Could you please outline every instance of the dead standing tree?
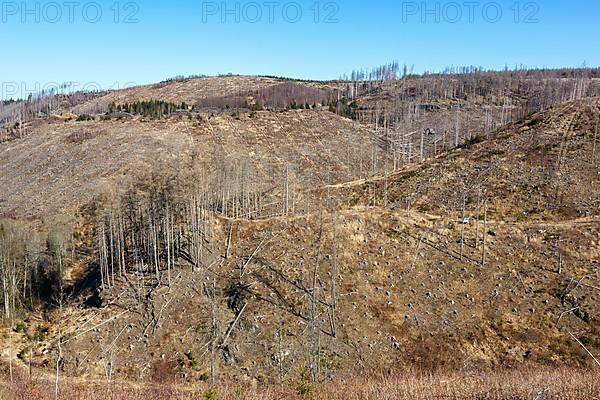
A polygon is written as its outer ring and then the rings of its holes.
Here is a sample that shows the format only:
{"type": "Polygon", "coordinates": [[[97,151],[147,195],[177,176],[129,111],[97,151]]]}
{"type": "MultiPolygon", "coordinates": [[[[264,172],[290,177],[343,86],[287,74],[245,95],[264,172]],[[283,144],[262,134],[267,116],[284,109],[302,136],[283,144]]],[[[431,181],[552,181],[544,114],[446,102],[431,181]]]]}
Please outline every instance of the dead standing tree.
{"type": "Polygon", "coordinates": [[[315,259],[315,265],[312,274],[312,285],[310,299],[309,337],[309,352],[308,356],[311,376],[311,381],[314,385],[318,382],[318,378],[320,371],[320,328],[318,320],[318,273],[321,260],[321,257],[323,241],[324,219],[323,211],[321,208],[319,235],[317,241],[317,247],[315,259]]]}
{"type": "Polygon", "coordinates": [[[462,208],[461,225],[461,229],[460,250],[460,258],[461,262],[463,260],[464,250],[464,237],[465,227],[467,223],[466,217],[465,214],[466,200],[466,196],[467,195],[463,196],[462,208]]]}
{"type": "Polygon", "coordinates": [[[210,338],[210,347],[211,351],[210,360],[210,364],[211,384],[214,386],[216,379],[216,358],[217,342],[219,335],[218,329],[216,296],[216,278],[213,278],[209,286],[205,284],[205,290],[206,294],[210,301],[211,313],[210,338]]]}
{"type": "Polygon", "coordinates": [[[597,141],[598,129],[600,121],[600,119],[596,121],[596,125],[594,135],[593,141],[592,156],[592,165],[596,166],[596,155],[597,141]]]}
{"type": "Polygon", "coordinates": [[[482,255],[481,264],[483,268],[485,266],[486,258],[486,250],[487,234],[488,236],[487,229],[487,217],[488,213],[487,202],[487,198],[484,202],[484,215],[483,236],[483,242],[482,255]]]}
{"type": "Polygon", "coordinates": [[[333,218],[333,260],[331,275],[331,304],[330,308],[331,312],[330,318],[331,330],[332,337],[336,338],[337,334],[336,318],[336,311],[337,303],[336,299],[337,295],[338,262],[337,253],[338,253],[337,232],[337,211],[334,211],[333,218]]]}

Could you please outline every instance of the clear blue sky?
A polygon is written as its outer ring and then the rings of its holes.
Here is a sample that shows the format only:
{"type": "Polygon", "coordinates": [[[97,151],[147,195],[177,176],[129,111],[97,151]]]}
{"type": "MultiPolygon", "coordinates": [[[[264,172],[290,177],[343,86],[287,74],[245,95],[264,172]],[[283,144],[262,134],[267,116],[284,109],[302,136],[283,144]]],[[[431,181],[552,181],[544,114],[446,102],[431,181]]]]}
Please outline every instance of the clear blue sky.
{"type": "Polygon", "coordinates": [[[332,79],[355,68],[375,66],[393,60],[415,66],[416,72],[441,70],[449,65],[475,65],[493,69],[522,64],[532,67],[588,66],[600,66],[600,3],[592,0],[560,0],[475,2],[469,7],[469,0],[404,2],[400,0],[363,1],[343,0],[333,3],[315,0],[290,2],[284,0],[228,1],[162,1],[146,0],[135,3],[96,0],[96,4],[82,0],[75,6],[61,0],[54,2],[38,1],[38,10],[33,2],[14,2],[1,2],[0,33],[2,40],[0,74],[2,82],[26,83],[28,89],[39,83],[75,81],[81,84],[96,82],[103,88],[133,82],[140,84],[159,81],[176,75],[228,73],[282,75],[300,78],[332,79]],[[97,18],[97,5],[103,13],[97,18]],[[298,5],[303,15],[297,18],[298,5]],[[497,17],[498,5],[503,16],[497,17]],[[232,12],[223,13],[224,6],[232,12]]]}

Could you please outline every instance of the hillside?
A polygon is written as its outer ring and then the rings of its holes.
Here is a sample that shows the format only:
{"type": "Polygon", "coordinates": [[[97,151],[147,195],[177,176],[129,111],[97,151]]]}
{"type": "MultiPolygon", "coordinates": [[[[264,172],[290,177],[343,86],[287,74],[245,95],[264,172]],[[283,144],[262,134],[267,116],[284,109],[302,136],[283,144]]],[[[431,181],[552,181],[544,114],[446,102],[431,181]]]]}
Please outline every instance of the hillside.
{"type": "MultiPolygon", "coordinates": [[[[276,96],[281,89],[301,91],[305,91],[316,97],[310,99],[311,103],[322,101],[325,97],[316,94],[338,91],[340,85],[333,82],[329,83],[298,81],[267,77],[233,76],[212,77],[185,78],[167,81],[158,84],[138,86],[110,92],[75,106],[71,110],[77,114],[104,112],[110,103],[122,104],[154,99],[180,104],[184,102],[193,106],[208,102],[210,107],[220,99],[229,99],[231,107],[236,98],[247,99],[261,94],[267,96],[276,96]]],[[[288,104],[279,104],[284,107],[291,103],[291,98],[288,104]]]]}
{"type": "Polygon", "coordinates": [[[165,269],[155,278],[139,269],[114,278],[101,293],[101,307],[94,311],[76,304],[53,312],[47,339],[36,346],[34,359],[42,365],[51,363],[52,341],[61,330],[66,374],[96,376],[102,373],[109,350],[115,374],[128,379],[148,377],[156,363],[164,362],[191,380],[209,374],[211,351],[222,376],[255,379],[296,379],[312,357],[319,357],[323,375],[393,369],[405,367],[514,366],[524,362],[586,364],[587,358],[566,333],[575,330],[594,349],[599,345],[598,318],[598,224],[597,193],[597,167],[590,163],[593,123],[599,116],[597,100],[572,103],[535,116],[479,142],[383,179],[322,188],[309,212],[287,217],[234,220],[217,216],[206,217],[211,226],[201,266],[194,268],[178,261],[169,273],[170,286],[157,284],[167,279],[165,269]],[[462,196],[469,195],[467,213],[482,217],[484,200],[476,210],[473,195],[479,184],[488,209],[485,223],[460,225],[462,196]],[[570,179],[552,181],[529,190],[523,183],[538,184],[538,170],[557,169],[557,155],[561,154],[560,173],[570,179]],[[554,195],[557,187],[565,192],[557,210],[537,201],[554,195]],[[404,206],[406,193],[412,194],[410,212],[404,206]]]}
{"type": "MultiPolygon", "coordinates": [[[[523,367],[592,368],[594,361],[582,346],[597,354],[600,349],[600,201],[600,161],[596,152],[600,103],[597,97],[561,102],[521,116],[525,108],[496,124],[485,123],[489,110],[480,98],[461,100],[461,114],[472,122],[455,143],[438,147],[441,128],[426,138],[420,134],[402,144],[410,153],[399,158],[395,142],[408,128],[397,120],[392,125],[338,115],[347,111],[370,113],[386,96],[391,105],[400,92],[382,87],[356,94],[356,105],[309,105],[303,109],[259,110],[237,108],[180,110],[162,118],[120,113],[93,116],[90,120],[34,119],[26,123],[26,135],[0,142],[0,216],[0,250],[6,320],[3,359],[48,377],[57,369],[69,379],[139,382],[206,382],[218,379],[249,387],[287,383],[301,391],[310,382],[339,382],[359,376],[393,376],[421,371],[454,371],[462,380],[486,370],[523,367]]],[[[91,101],[125,104],[150,98],[179,103],[223,98],[281,83],[271,78],[220,77],[191,79],[109,93],[91,101]]],[[[453,125],[455,101],[437,97],[430,102],[439,105],[406,122],[413,130],[437,122],[453,125]]],[[[310,91],[286,92],[307,95],[345,89],[338,84],[305,83],[310,91]]],[[[584,394],[597,393],[597,382],[588,382],[584,394]]],[[[77,113],[91,109],[88,101],[71,109],[77,113]]]]}
{"type": "Polygon", "coordinates": [[[460,147],[390,176],[387,181],[380,179],[364,184],[360,182],[338,185],[342,197],[352,204],[372,205],[385,203],[392,209],[411,209],[447,216],[461,212],[464,199],[466,203],[466,217],[474,214],[479,197],[480,209],[485,198],[494,217],[507,223],[536,220],[568,220],[599,215],[597,134],[600,103],[596,99],[566,103],[544,112],[533,114],[524,120],[488,134],[475,135],[460,147]]]}
{"type": "Polygon", "coordinates": [[[185,102],[189,104],[194,104],[201,99],[212,96],[217,93],[223,96],[234,94],[248,90],[268,87],[276,84],[279,80],[270,78],[229,76],[223,77],[192,78],[165,82],[157,84],[132,87],[108,93],[101,97],[74,107],[73,111],[77,113],[93,113],[95,108],[102,109],[112,102],[119,103],[132,103],[136,101],[155,99],[177,103],[185,102]]]}
{"type": "Polygon", "coordinates": [[[378,138],[366,128],[330,113],[304,110],[279,113],[259,112],[251,116],[247,113],[239,115],[222,114],[198,116],[182,115],[159,121],[139,118],[98,121],[37,121],[31,124],[26,137],[0,144],[0,162],[3,167],[0,184],[4,189],[0,195],[0,216],[41,216],[84,205],[107,188],[125,188],[128,179],[134,179],[138,171],[151,170],[159,164],[160,174],[172,173],[183,166],[189,167],[192,157],[195,163],[204,163],[212,171],[220,166],[231,169],[231,180],[239,173],[251,175],[247,184],[255,184],[265,191],[277,186],[278,193],[287,167],[289,179],[295,180],[298,188],[359,177],[372,167],[371,159],[374,154],[379,168],[387,162],[378,138]]]}

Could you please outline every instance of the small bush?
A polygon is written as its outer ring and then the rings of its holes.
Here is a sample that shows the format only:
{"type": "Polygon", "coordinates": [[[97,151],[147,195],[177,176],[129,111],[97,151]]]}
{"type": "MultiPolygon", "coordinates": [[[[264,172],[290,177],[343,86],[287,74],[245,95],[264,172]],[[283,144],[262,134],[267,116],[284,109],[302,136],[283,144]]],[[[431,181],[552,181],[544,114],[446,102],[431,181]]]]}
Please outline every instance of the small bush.
{"type": "Polygon", "coordinates": [[[478,135],[471,138],[464,143],[459,146],[461,148],[468,149],[471,147],[484,141],[485,139],[482,135],[478,135]]]}
{"type": "Polygon", "coordinates": [[[189,367],[193,369],[195,369],[198,365],[198,363],[195,357],[191,351],[189,351],[185,353],[185,355],[189,362],[189,367]]]}
{"type": "Polygon", "coordinates": [[[296,390],[299,395],[306,397],[310,397],[313,391],[313,388],[311,384],[309,374],[307,369],[303,368],[300,375],[300,380],[297,386],[296,385],[296,390]]]}
{"type": "Polygon", "coordinates": [[[23,361],[26,361],[29,354],[31,350],[27,347],[24,347],[26,348],[21,349],[17,355],[17,358],[23,361]]]}
{"type": "Polygon", "coordinates": [[[49,333],[49,327],[45,326],[38,326],[35,331],[35,332],[30,338],[30,340],[37,342],[41,342],[45,341],[49,333]]]}
{"type": "Polygon", "coordinates": [[[17,322],[16,326],[15,324],[14,332],[18,333],[22,333],[25,332],[26,327],[24,323],[25,322],[17,322]]]}
{"type": "Polygon", "coordinates": [[[76,121],[80,122],[85,121],[91,121],[95,120],[95,117],[92,116],[87,114],[82,114],[81,116],[80,114],[76,120],[76,121]]]}
{"type": "Polygon", "coordinates": [[[204,393],[203,395],[203,399],[206,400],[216,400],[217,398],[217,393],[216,389],[212,388],[211,389],[204,393]]]}

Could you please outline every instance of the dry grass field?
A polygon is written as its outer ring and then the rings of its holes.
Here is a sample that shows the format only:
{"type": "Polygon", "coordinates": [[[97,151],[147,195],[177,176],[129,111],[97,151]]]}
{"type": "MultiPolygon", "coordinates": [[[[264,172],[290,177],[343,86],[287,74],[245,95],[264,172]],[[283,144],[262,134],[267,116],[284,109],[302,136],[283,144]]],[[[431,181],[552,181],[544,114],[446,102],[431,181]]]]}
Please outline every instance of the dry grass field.
{"type": "MultiPolygon", "coordinates": [[[[247,384],[233,381],[219,383],[214,385],[171,382],[152,383],[144,385],[115,382],[94,382],[74,380],[66,382],[60,387],[59,398],[78,400],[112,399],[117,400],[142,400],[175,399],[179,400],[206,399],[238,400],[245,399],[266,400],[289,399],[368,400],[426,400],[449,399],[516,400],[532,399],[537,400],[594,400],[600,396],[599,372],[574,369],[550,369],[538,367],[507,371],[464,373],[445,373],[422,374],[411,372],[397,376],[375,377],[359,377],[344,379],[310,389],[300,384],[296,386],[247,384]]],[[[55,381],[29,377],[22,371],[15,376],[12,386],[7,380],[0,388],[4,400],[23,400],[30,399],[49,400],[55,398],[55,381]]]]}

